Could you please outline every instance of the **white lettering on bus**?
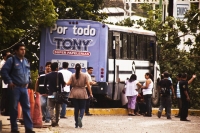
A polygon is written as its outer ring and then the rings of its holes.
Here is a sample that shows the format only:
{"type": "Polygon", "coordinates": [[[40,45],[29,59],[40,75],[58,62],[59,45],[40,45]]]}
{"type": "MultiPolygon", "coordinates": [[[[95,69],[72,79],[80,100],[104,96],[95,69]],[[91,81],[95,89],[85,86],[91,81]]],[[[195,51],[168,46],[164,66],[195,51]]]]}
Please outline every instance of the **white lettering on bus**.
{"type": "Polygon", "coordinates": [[[90,28],[90,25],[87,26],[87,28],[78,27],[75,25],[74,24],[73,30],[73,34],[76,35],[83,36],[81,35],[90,36],[95,36],[96,34],[96,30],[94,28],[90,28]]]}
{"type": "Polygon", "coordinates": [[[63,27],[61,26],[57,26],[57,24],[54,24],[54,26],[50,28],[50,33],[54,32],[52,31],[57,31],[58,34],[66,34],[66,30],[69,28],[64,26],[63,27]]]}

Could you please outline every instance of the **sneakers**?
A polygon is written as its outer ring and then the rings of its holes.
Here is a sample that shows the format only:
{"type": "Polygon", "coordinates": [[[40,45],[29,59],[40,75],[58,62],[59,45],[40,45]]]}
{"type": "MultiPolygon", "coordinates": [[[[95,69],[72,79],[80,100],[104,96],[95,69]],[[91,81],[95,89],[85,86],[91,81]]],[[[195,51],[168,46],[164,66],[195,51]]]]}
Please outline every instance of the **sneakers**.
{"type": "Polygon", "coordinates": [[[159,119],[161,116],[161,111],[158,111],[157,115],[159,119]]]}
{"type": "Polygon", "coordinates": [[[78,125],[81,129],[82,126],[82,122],[81,117],[78,117],[78,125]]]}

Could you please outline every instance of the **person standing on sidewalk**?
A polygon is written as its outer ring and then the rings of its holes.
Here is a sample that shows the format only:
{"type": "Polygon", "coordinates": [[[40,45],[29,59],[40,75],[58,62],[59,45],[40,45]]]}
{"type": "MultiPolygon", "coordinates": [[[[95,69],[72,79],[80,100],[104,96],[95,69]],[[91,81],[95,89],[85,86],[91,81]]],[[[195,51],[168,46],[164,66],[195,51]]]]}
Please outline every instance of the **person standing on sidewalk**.
{"type": "MultiPolygon", "coordinates": [[[[1,111],[0,111],[2,115],[9,116],[9,103],[8,105],[9,101],[9,95],[8,84],[5,84],[3,80],[2,79],[0,80],[1,84],[1,98],[0,102],[1,101],[0,105],[1,103],[0,107],[1,111]]],[[[11,56],[10,52],[4,52],[3,54],[2,52],[3,60],[1,60],[0,65],[0,72],[7,59],[10,54],[11,56]]]]}
{"type": "Polygon", "coordinates": [[[138,115],[138,113],[134,114],[134,112],[136,105],[136,100],[138,93],[138,87],[139,89],[142,85],[138,82],[140,81],[137,81],[137,76],[134,74],[132,74],[130,78],[126,83],[126,88],[125,95],[127,96],[128,102],[128,114],[129,116],[133,116],[138,115]]]}
{"type": "Polygon", "coordinates": [[[152,95],[153,83],[152,79],[153,79],[152,75],[150,73],[146,73],[145,76],[146,81],[145,82],[141,88],[142,88],[143,95],[145,103],[146,103],[146,114],[143,116],[148,117],[152,117],[152,106],[151,101],[152,103],[152,97],[151,99],[152,95]]]}
{"type": "Polygon", "coordinates": [[[51,120],[51,124],[53,127],[58,126],[59,126],[58,124],[59,120],[61,104],[57,103],[56,104],[55,97],[57,92],[61,92],[61,87],[64,87],[66,83],[65,84],[64,79],[62,73],[59,73],[58,70],[58,64],[59,63],[55,62],[51,64],[51,70],[52,72],[48,74],[47,74],[45,79],[44,86],[48,94],[48,97],[47,104],[50,115],[51,120]],[[47,90],[47,84],[49,85],[47,90]],[[55,115],[54,112],[54,107],[55,109],[55,115]]]}
{"type": "Polygon", "coordinates": [[[85,111],[86,101],[88,98],[87,92],[85,86],[86,84],[91,98],[92,97],[93,97],[90,85],[90,82],[88,80],[88,76],[84,73],[81,72],[81,66],[80,64],[76,64],[75,67],[76,72],[71,76],[69,81],[68,81],[67,85],[71,85],[72,87],[69,97],[70,98],[72,99],[72,102],[74,106],[74,110],[75,124],[75,128],[78,128],[78,125],[81,129],[82,125],[82,121],[83,117],[85,111]],[[80,115],[79,113],[80,111],[80,115]]]}
{"type": "MultiPolygon", "coordinates": [[[[188,115],[188,111],[190,102],[190,98],[188,92],[189,91],[187,78],[187,74],[185,72],[183,75],[182,73],[181,80],[179,83],[181,98],[182,105],[181,106],[180,121],[191,121],[187,119],[188,115]]],[[[192,79],[190,83],[194,80],[195,77],[196,79],[196,75],[193,75],[192,79]]]]}
{"type": "MultiPolygon", "coordinates": [[[[62,65],[63,69],[59,71],[58,72],[62,73],[64,78],[64,81],[67,83],[69,80],[72,74],[73,73],[68,70],[68,65],[70,65],[66,62],[63,62],[62,65]]],[[[67,118],[65,117],[66,113],[67,104],[64,103],[60,106],[62,107],[60,115],[60,118],[67,118]]],[[[70,86],[65,85],[67,86],[63,87],[63,90],[62,91],[66,92],[66,97],[70,96],[69,95],[70,90],[70,86]]]]}
{"type": "Polygon", "coordinates": [[[159,83],[160,97],[161,95],[160,100],[160,106],[158,112],[158,118],[160,118],[164,107],[165,107],[167,116],[167,119],[171,119],[171,102],[170,89],[172,93],[172,94],[174,97],[175,99],[175,95],[173,86],[170,80],[168,79],[169,75],[168,73],[164,73],[164,79],[162,79],[159,83]]]}
{"type": "Polygon", "coordinates": [[[30,66],[27,60],[24,56],[25,56],[25,45],[23,44],[19,44],[19,43],[14,46],[15,56],[14,54],[13,58],[8,58],[2,69],[1,74],[4,81],[4,82],[8,84],[8,86],[10,93],[10,115],[11,129],[11,133],[19,133],[18,128],[17,122],[18,108],[17,109],[18,102],[20,102],[23,112],[23,117],[25,128],[25,133],[36,133],[32,130],[33,128],[33,124],[30,115],[30,105],[27,88],[30,81],[30,66]]]}
{"type": "Polygon", "coordinates": [[[45,78],[46,74],[50,73],[51,71],[51,62],[46,62],[45,69],[45,71],[39,73],[39,77],[36,81],[35,86],[35,91],[39,92],[40,94],[40,100],[42,113],[43,117],[42,120],[46,122],[44,123],[49,123],[50,121],[50,116],[47,106],[47,101],[48,97],[47,99],[48,94],[46,93],[46,89],[44,87],[45,78]]]}
{"type": "MultiPolygon", "coordinates": [[[[90,103],[90,93],[88,89],[87,88],[86,86],[87,93],[89,98],[86,100],[85,114],[85,115],[89,116],[93,115],[92,114],[91,115],[89,111],[90,103]]],[[[91,75],[93,72],[93,67],[88,67],[87,70],[86,74],[87,74],[90,85],[90,87],[95,84],[97,83],[93,81],[92,80],[91,75]]]]}
{"type": "MultiPolygon", "coordinates": [[[[178,81],[177,84],[176,92],[177,100],[179,111],[178,115],[177,115],[174,117],[180,118],[181,106],[182,104],[181,99],[181,95],[180,91],[179,82],[181,81],[181,77],[182,75],[180,72],[176,77],[178,81]]],[[[188,84],[191,84],[194,79],[195,79],[196,75],[191,76],[193,77],[188,81],[188,84]]]]}

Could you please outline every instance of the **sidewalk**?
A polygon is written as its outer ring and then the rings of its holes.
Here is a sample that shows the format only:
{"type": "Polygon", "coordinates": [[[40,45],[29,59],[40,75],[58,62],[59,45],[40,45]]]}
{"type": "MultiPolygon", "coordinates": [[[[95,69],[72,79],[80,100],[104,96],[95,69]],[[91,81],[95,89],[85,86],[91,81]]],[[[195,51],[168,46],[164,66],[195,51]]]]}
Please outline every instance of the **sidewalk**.
{"type": "MultiPolygon", "coordinates": [[[[128,113],[127,109],[123,108],[90,108],[90,113],[96,115],[127,115],[128,113]]],[[[189,109],[189,110],[188,114],[191,115],[196,115],[200,116],[200,110],[193,109],[189,109]]],[[[74,114],[74,109],[72,108],[67,108],[67,113],[66,111],[67,116],[73,116],[74,114]]],[[[178,113],[178,109],[171,109],[171,115],[177,115],[178,113]]],[[[152,114],[155,115],[157,114],[158,108],[152,108],[152,114]]],[[[163,113],[164,115],[164,110],[163,113]]]]}

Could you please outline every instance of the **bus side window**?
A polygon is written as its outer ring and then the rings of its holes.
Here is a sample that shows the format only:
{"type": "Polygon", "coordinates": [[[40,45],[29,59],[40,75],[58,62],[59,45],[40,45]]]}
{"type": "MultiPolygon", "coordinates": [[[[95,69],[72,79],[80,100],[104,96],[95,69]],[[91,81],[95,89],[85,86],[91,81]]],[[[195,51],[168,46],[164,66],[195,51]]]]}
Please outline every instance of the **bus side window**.
{"type": "Polygon", "coordinates": [[[142,50],[143,54],[143,59],[146,60],[147,60],[148,55],[147,48],[148,43],[147,42],[147,36],[144,35],[143,38],[143,52],[142,50]]]}
{"type": "Polygon", "coordinates": [[[122,46],[122,54],[121,58],[126,59],[127,59],[127,40],[128,42],[127,37],[127,33],[123,33],[122,46]]]}
{"type": "Polygon", "coordinates": [[[130,43],[128,43],[130,50],[129,48],[130,53],[130,57],[131,59],[135,59],[136,57],[136,44],[135,46],[136,42],[136,38],[134,34],[131,34],[130,41],[130,43]]]}
{"type": "Polygon", "coordinates": [[[112,45],[113,41],[113,35],[112,31],[109,31],[108,36],[108,50],[109,54],[108,52],[109,58],[111,58],[112,60],[113,56],[113,52],[112,54],[113,50],[113,43],[112,45]]]}

